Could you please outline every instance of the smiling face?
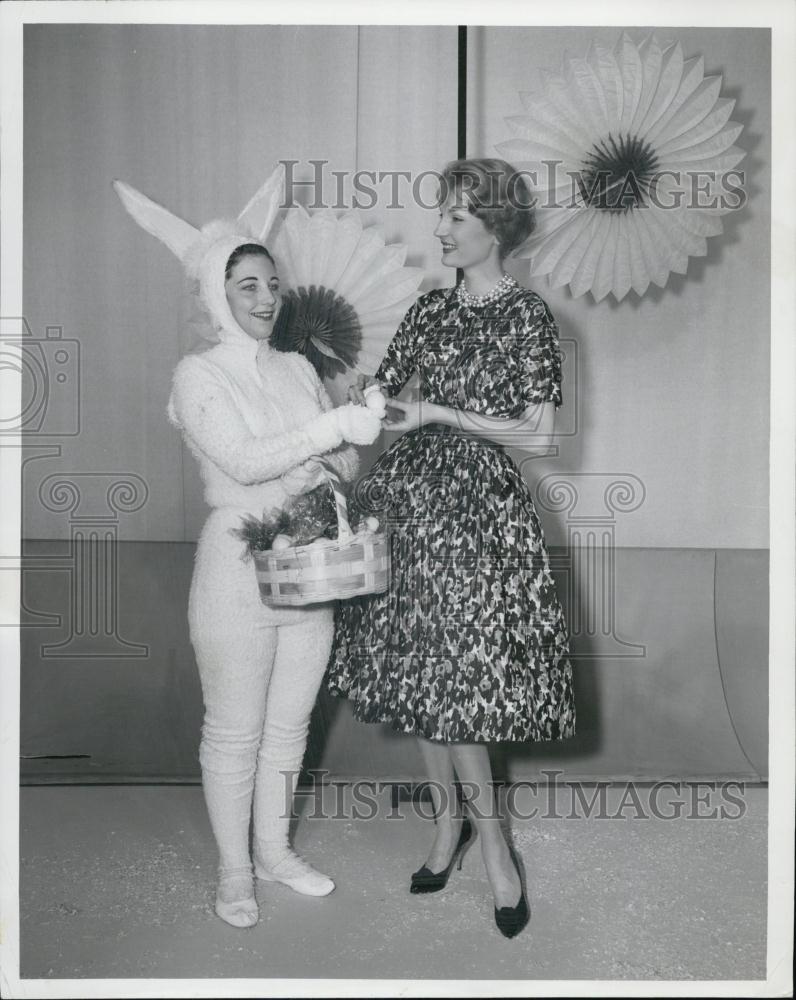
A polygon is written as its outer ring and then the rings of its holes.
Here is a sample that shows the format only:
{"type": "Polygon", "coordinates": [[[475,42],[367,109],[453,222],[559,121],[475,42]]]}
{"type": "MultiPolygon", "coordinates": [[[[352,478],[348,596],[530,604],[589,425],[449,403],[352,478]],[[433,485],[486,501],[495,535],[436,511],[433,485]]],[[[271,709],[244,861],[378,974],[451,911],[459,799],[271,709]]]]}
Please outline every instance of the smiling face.
{"type": "Polygon", "coordinates": [[[499,260],[499,246],[497,237],[487,229],[483,221],[469,211],[464,197],[453,192],[441,205],[439,212],[439,222],[433,234],[440,240],[442,247],[442,264],[466,270],[485,264],[492,259],[499,260]]]}
{"type": "Polygon", "coordinates": [[[280,306],[279,282],[273,263],[264,255],[245,255],[235,263],[225,284],[226,295],[233,317],[244,332],[256,340],[268,340],[273,330],[274,322],[280,306]]]}

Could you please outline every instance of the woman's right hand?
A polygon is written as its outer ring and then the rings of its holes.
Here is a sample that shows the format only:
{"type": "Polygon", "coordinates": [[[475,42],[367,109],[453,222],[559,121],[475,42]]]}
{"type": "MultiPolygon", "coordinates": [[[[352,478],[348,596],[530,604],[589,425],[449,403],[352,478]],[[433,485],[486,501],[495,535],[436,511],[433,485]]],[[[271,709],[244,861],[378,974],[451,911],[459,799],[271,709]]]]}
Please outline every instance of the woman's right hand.
{"type": "Polygon", "coordinates": [[[381,385],[375,377],[362,373],[358,373],[356,382],[349,385],[348,390],[348,397],[349,401],[363,406],[366,405],[365,394],[365,390],[372,385],[381,385]]]}

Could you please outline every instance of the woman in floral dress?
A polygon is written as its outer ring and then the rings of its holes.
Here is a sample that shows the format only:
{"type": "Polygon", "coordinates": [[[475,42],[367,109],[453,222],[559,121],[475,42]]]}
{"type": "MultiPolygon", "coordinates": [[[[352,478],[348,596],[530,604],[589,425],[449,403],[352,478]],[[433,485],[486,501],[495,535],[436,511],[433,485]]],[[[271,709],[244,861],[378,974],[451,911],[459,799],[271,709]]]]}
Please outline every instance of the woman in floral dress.
{"type": "MultiPolygon", "coordinates": [[[[413,374],[420,374],[420,401],[388,403],[400,416],[388,426],[403,433],[360,483],[352,502],[364,514],[382,515],[392,540],[392,578],[388,593],[342,602],[326,681],[332,693],[351,699],[358,720],[390,723],[394,729],[417,736],[429,775],[436,816],[436,838],[424,866],[412,876],[412,892],[430,892],[443,888],[454,865],[477,832],[494,899],[496,924],[505,937],[515,936],[527,922],[529,913],[516,858],[506,842],[494,806],[488,743],[543,741],[573,736],[575,720],[567,629],[551,573],[543,533],[529,489],[505,445],[536,455],[549,453],[555,409],[561,404],[561,374],[557,327],[544,301],[503,272],[503,258],[528,238],[533,226],[531,196],[523,177],[501,160],[469,160],[452,162],[443,172],[439,224],[435,232],[442,244],[443,264],[463,269],[463,283],[423,294],[406,314],[375,376],[388,396],[395,397],[413,374]],[[454,783],[457,778],[468,799],[467,817],[458,810],[454,783]]],[[[367,381],[360,377],[350,396],[361,401],[367,381]]]]}

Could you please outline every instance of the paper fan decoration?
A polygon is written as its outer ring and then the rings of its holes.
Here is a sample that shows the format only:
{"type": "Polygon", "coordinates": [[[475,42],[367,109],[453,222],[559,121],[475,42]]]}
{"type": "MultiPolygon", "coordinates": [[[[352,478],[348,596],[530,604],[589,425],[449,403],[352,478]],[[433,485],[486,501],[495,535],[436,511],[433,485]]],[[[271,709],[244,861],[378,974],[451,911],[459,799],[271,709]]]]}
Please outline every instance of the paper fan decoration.
{"type": "Polygon", "coordinates": [[[407,250],[404,244],[387,245],[377,226],[363,228],[357,212],[351,210],[339,217],[329,208],[311,215],[298,204],[288,211],[273,248],[281,280],[287,285],[271,342],[277,349],[302,352],[315,367],[321,377],[332,378],[350,366],[373,375],[406,310],[414,301],[423,276],[422,269],[404,266],[407,250]]]}
{"type": "Polygon", "coordinates": [[[537,228],[518,255],[531,258],[531,275],[547,275],[552,287],[568,284],[574,297],[590,291],[597,302],[610,293],[619,301],[632,289],[641,296],[651,283],[664,287],[671,272],[686,274],[689,257],[707,254],[707,239],[723,232],[721,216],[741,205],[739,171],[732,171],[746,154],[734,145],[744,126],[729,121],[735,101],[720,98],[721,76],[705,77],[703,57],[685,60],[679,43],[662,47],[653,34],[637,46],[625,32],[612,50],[593,41],[585,58],[565,58],[561,73],[542,73],[541,91],[520,95],[526,114],[506,119],[517,138],[497,145],[501,155],[516,165],[536,172],[537,228]]]}

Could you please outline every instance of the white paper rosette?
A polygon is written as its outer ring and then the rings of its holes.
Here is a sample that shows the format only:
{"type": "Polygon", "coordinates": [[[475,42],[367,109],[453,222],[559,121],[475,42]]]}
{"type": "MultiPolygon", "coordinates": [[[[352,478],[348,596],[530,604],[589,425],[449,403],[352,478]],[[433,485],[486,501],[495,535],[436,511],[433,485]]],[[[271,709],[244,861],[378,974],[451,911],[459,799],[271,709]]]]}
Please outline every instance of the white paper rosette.
{"type": "Polygon", "coordinates": [[[721,216],[743,203],[736,166],[746,154],[734,144],[744,127],[729,120],[735,101],[720,98],[721,76],[705,77],[703,57],[685,60],[679,43],[662,46],[653,34],[637,46],[625,32],[612,49],[593,42],[585,58],[564,59],[561,73],[542,73],[540,91],[521,95],[526,114],[506,119],[517,138],[497,145],[501,155],[519,167],[537,172],[537,228],[518,256],[531,258],[530,275],[547,275],[552,287],[568,285],[574,297],[590,291],[597,302],[610,293],[619,301],[632,289],[641,296],[652,282],[663,288],[671,272],[686,274],[689,257],[707,254],[707,239],[723,232],[721,216]]]}
{"type": "Polygon", "coordinates": [[[277,347],[303,352],[323,377],[332,377],[351,366],[373,375],[405,312],[414,301],[424,274],[420,268],[403,266],[408,248],[403,244],[387,245],[378,226],[363,227],[357,211],[349,211],[338,217],[330,208],[310,214],[301,206],[290,207],[273,246],[281,279],[287,287],[273,337],[277,347]]]}

